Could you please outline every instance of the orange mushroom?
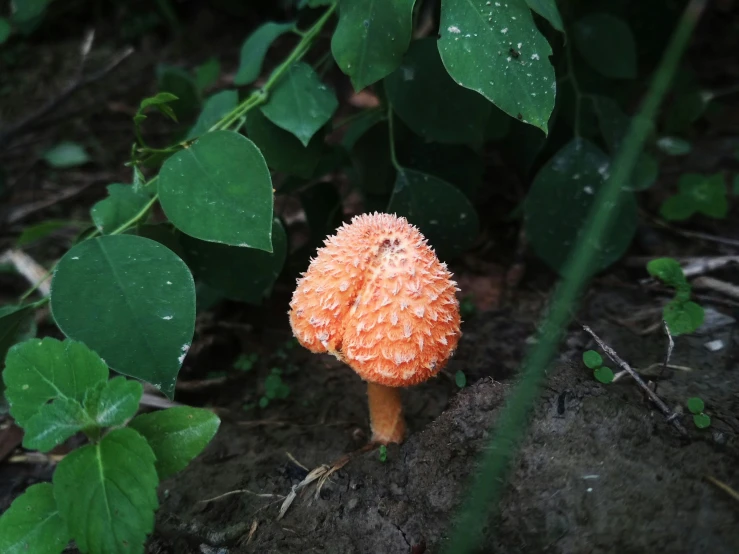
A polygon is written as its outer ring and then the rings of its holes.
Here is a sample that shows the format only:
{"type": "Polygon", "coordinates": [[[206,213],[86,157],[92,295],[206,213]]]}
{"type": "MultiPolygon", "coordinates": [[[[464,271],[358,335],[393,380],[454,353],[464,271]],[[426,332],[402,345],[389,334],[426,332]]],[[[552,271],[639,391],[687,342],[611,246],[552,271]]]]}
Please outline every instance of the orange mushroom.
{"type": "Polygon", "coordinates": [[[359,215],[328,238],[298,282],[290,304],[290,322],[294,335],[303,346],[315,353],[330,353],[350,366],[368,385],[368,398],[373,441],[385,444],[402,442],[406,431],[399,388],[425,382],[440,371],[453,353],[461,335],[459,305],[455,292],[459,290],[445,264],[441,263],[421,233],[404,218],[382,213],[359,215]]]}

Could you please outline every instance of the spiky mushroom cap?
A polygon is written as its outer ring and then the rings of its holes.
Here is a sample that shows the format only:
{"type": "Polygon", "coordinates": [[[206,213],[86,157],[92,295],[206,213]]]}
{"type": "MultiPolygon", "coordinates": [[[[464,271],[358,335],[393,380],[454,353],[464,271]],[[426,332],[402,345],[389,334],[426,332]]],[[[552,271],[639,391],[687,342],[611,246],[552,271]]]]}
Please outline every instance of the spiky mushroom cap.
{"type": "Polygon", "coordinates": [[[326,240],[307,270],[299,280],[290,305],[290,322],[294,335],[303,346],[316,353],[329,352],[346,362],[366,381],[392,387],[410,386],[425,381],[440,371],[453,353],[461,336],[459,306],[455,293],[458,289],[445,265],[441,263],[421,233],[404,218],[382,213],[359,215],[326,240]]]}

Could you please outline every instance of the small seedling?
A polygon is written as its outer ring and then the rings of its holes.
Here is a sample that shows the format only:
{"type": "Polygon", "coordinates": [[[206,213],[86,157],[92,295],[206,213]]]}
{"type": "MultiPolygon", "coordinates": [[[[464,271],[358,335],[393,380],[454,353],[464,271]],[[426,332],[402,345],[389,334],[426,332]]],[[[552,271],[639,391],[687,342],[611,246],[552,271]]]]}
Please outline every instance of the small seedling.
{"type": "Polygon", "coordinates": [[[236,360],[233,364],[233,368],[242,371],[247,372],[251,370],[255,364],[258,359],[258,356],[255,352],[250,354],[241,354],[236,360]]]}
{"type": "Polygon", "coordinates": [[[466,376],[464,372],[460,370],[458,370],[455,375],[455,381],[456,385],[460,388],[464,388],[466,385],[467,379],[466,381],[466,376]]]}
{"type": "Polygon", "coordinates": [[[379,448],[379,460],[383,463],[387,461],[387,449],[386,445],[381,445],[379,448]]]}
{"type": "Polygon", "coordinates": [[[724,174],[718,173],[713,175],[685,174],[678,180],[678,193],[667,199],[661,206],[660,213],[666,220],[677,221],[685,220],[697,213],[713,218],[722,219],[726,217],[729,206],[724,174]]]}
{"type": "Polygon", "coordinates": [[[265,392],[259,401],[259,408],[266,408],[272,400],[279,399],[284,399],[288,397],[290,393],[290,387],[284,383],[281,376],[282,372],[279,368],[272,368],[270,375],[264,380],[264,388],[265,392]]]}
{"type": "Polygon", "coordinates": [[[650,275],[659,279],[669,286],[675,288],[675,297],[665,307],[663,311],[663,319],[667,324],[670,331],[674,336],[693,332],[703,324],[705,314],[703,308],[695,302],[690,301],[691,287],[687,280],[679,263],[671,258],[661,258],[650,261],[647,265],[647,270],[650,275]]]}
{"type": "Polygon", "coordinates": [[[702,399],[698,397],[692,397],[687,400],[687,408],[693,415],[693,421],[697,428],[704,429],[710,426],[711,422],[710,417],[706,414],[704,412],[705,405],[702,399]]]}
{"type": "Polygon", "coordinates": [[[588,368],[593,369],[594,377],[600,382],[604,384],[608,384],[612,382],[614,378],[614,375],[612,370],[606,366],[603,366],[603,360],[600,354],[593,350],[589,350],[583,353],[583,362],[588,368]]]}

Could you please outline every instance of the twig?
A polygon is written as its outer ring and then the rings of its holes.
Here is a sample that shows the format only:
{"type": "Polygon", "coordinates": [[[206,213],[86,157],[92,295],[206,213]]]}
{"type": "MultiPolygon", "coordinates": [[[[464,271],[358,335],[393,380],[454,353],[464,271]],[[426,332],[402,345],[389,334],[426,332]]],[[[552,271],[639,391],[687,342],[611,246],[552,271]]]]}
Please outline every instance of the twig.
{"type": "Polygon", "coordinates": [[[674,347],[674,341],[668,326],[667,322],[663,320],[662,322],[665,333],[668,339],[668,345],[662,369],[660,373],[661,378],[668,366],[674,347]]]}
{"type": "Polygon", "coordinates": [[[211,498],[204,499],[197,502],[200,503],[206,503],[215,501],[237,494],[248,494],[256,497],[263,498],[275,498],[284,499],[285,497],[284,495],[280,495],[263,493],[256,493],[248,489],[238,489],[240,490],[235,490],[224,493],[211,498]]]}
{"type": "Polygon", "coordinates": [[[703,276],[697,278],[692,281],[693,287],[711,290],[731,297],[739,299],[739,286],[707,276],[703,276]]]}
{"type": "Polygon", "coordinates": [[[82,192],[97,182],[91,181],[80,186],[65,189],[57,194],[49,196],[42,200],[21,206],[13,210],[7,217],[7,223],[12,224],[16,223],[24,219],[28,216],[55,204],[73,197],[82,192]]]}
{"type": "Polygon", "coordinates": [[[738,492],[728,485],[717,479],[711,476],[707,475],[704,478],[725,492],[735,500],[739,502],[739,492],[738,492]]]}
{"type": "Polygon", "coordinates": [[[21,250],[17,249],[11,249],[0,255],[0,262],[6,262],[12,264],[19,273],[31,284],[37,284],[38,289],[45,298],[50,294],[51,285],[48,279],[50,273],[27,254],[21,250]]]}
{"type": "Polygon", "coordinates": [[[727,245],[735,247],[739,247],[739,240],[732,239],[716,236],[694,231],[690,231],[677,228],[663,221],[656,218],[652,218],[656,225],[665,228],[676,234],[689,238],[693,238],[727,245]]]}
{"type": "Polygon", "coordinates": [[[592,336],[599,346],[613,362],[629,373],[636,382],[646,393],[652,401],[660,409],[667,419],[682,435],[687,436],[687,432],[678,419],[678,414],[671,411],[668,407],[647,385],[635,371],[622,359],[618,355],[615,351],[600,339],[592,330],[589,326],[584,325],[583,329],[592,336]]]}

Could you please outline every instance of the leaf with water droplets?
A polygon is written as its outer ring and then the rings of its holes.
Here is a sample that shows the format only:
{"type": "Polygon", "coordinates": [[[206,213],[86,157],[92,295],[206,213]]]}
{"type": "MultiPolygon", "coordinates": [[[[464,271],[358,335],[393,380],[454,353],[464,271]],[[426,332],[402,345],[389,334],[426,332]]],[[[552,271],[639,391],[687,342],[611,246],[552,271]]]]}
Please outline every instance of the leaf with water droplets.
{"type": "Polygon", "coordinates": [[[441,9],[440,38],[438,45],[442,60],[450,75],[457,83],[480,93],[509,115],[548,132],[548,121],[554,107],[556,84],[554,70],[548,58],[553,53],[550,46],[535,24],[531,12],[524,0],[514,0],[489,2],[484,0],[444,0],[441,9]]]}

